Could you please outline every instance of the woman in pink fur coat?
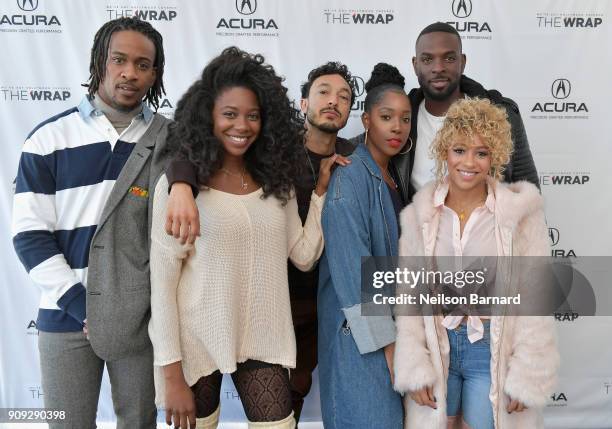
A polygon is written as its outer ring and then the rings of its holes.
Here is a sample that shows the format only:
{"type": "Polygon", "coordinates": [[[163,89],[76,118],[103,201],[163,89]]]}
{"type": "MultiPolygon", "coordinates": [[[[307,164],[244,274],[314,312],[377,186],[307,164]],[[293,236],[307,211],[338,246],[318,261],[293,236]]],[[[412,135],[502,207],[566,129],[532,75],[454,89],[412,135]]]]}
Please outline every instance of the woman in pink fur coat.
{"type": "MultiPolygon", "coordinates": [[[[483,316],[451,313],[429,316],[401,316],[398,311],[395,359],[395,389],[405,394],[406,429],[442,429],[461,426],[473,429],[543,429],[542,409],[553,390],[559,365],[559,360],[552,316],[483,316]]],[[[506,184],[499,181],[512,153],[512,141],[505,111],[482,99],[461,99],[451,106],[431,150],[436,162],[437,180],[427,185],[416,194],[411,205],[404,209],[400,217],[402,233],[399,248],[400,256],[450,257],[503,256],[549,256],[550,252],[542,199],[535,185],[525,182],[506,184]]]]}

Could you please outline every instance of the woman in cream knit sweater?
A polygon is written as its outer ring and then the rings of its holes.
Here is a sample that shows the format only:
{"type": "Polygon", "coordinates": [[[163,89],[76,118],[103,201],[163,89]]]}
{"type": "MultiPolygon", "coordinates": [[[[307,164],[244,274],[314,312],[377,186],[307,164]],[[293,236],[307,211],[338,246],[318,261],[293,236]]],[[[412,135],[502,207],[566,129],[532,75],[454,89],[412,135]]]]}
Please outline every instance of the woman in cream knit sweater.
{"type": "Polygon", "coordinates": [[[200,212],[201,236],[194,244],[182,244],[164,232],[168,183],[163,175],[155,190],[151,243],[152,313],[149,330],[154,349],[157,401],[166,407],[166,420],[182,427],[216,428],[219,415],[219,397],[222,374],[231,374],[249,420],[249,428],[294,428],[287,368],[295,367],[296,353],[287,282],[287,257],[301,270],[310,270],[323,249],[320,215],[332,163],[345,163],[343,159],[331,158],[323,163],[306,222],[302,227],[292,186],[299,155],[303,154],[302,124],[298,113],[289,102],[282,81],[260,55],[250,55],[236,48],[228,48],[210,63],[177,105],[176,122],[169,132],[169,147],[178,149],[196,168],[199,183],[207,184],[195,199],[200,212]]]}

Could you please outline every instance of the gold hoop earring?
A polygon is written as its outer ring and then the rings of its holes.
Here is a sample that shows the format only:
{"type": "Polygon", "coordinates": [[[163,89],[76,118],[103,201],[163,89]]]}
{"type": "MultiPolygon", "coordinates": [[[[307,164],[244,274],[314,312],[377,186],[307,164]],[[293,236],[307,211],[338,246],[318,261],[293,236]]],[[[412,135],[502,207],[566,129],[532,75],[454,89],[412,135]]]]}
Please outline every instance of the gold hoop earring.
{"type": "Polygon", "coordinates": [[[364,145],[367,146],[368,134],[368,129],[366,128],[365,132],[364,145]]]}
{"type": "Polygon", "coordinates": [[[412,149],[413,145],[413,142],[410,136],[408,140],[409,140],[410,144],[409,148],[403,152],[399,152],[398,154],[400,155],[404,155],[408,153],[412,149]]]}

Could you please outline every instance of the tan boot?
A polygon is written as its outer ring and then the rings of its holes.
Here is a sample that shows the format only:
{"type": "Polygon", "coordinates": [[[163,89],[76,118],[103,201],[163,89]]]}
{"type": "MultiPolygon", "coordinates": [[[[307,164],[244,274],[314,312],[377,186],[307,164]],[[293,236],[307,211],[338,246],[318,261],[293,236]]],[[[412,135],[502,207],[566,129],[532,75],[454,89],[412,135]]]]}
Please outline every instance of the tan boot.
{"type": "Polygon", "coordinates": [[[284,419],[279,421],[265,422],[248,422],[248,429],[294,429],[296,424],[293,415],[293,410],[289,416],[284,419]]]}
{"type": "Polygon", "coordinates": [[[196,418],[196,425],[195,429],[216,429],[218,425],[220,412],[220,406],[218,406],[216,410],[210,415],[206,417],[202,418],[196,418]]]}

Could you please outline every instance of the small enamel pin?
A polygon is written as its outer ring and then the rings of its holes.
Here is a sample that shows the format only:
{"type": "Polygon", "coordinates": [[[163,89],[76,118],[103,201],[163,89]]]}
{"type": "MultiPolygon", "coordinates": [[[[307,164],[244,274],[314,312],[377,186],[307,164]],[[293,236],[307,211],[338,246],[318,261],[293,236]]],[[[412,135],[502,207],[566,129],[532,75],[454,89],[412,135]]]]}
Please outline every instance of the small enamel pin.
{"type": "Polygon", "coordinates": [[[137,186],[133,186],[129,188],[129,193],[130,193],[136,196],[144,198],[148,198],[149,194],[148,190],[145,189],[137,186]]]}

